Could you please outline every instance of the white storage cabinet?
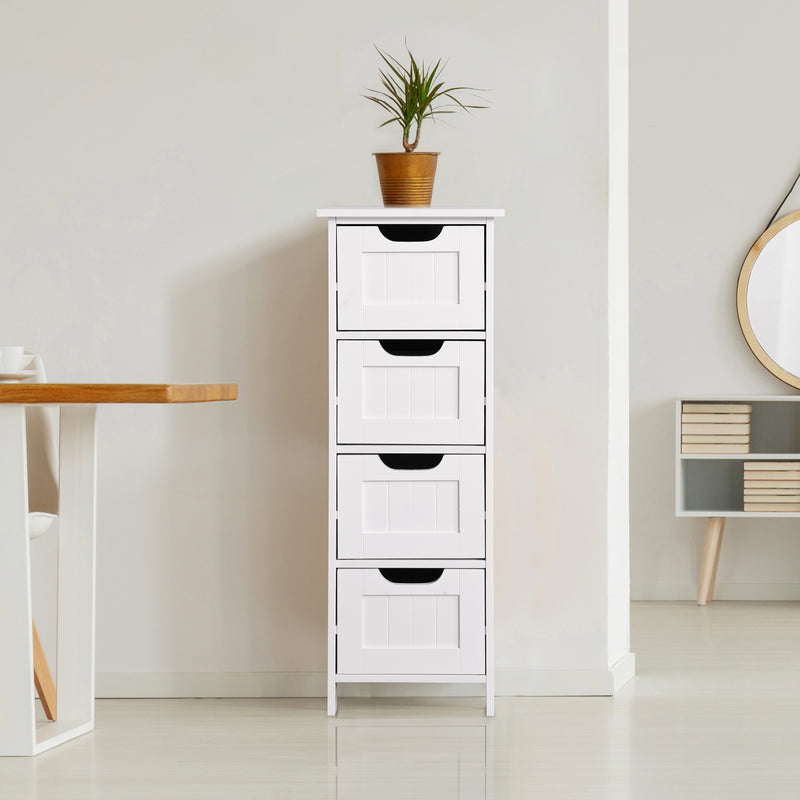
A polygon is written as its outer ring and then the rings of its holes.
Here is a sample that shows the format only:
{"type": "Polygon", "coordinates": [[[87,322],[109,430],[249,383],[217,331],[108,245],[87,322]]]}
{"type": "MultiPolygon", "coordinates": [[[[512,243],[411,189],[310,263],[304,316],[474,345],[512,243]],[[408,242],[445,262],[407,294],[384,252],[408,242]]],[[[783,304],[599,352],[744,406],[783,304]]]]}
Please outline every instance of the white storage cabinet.
{"type": "Polygon", "coordinates": [[[487,715],[494,714],[492,493],[493,415],[493,222],[503,211],[480,209],[382,208],[374,209],[322,209],[317,214],[329,219],[329,555],[328,714],[336,714],[338,684],[351,682],[457,682],[486,684],[487,715]]]}

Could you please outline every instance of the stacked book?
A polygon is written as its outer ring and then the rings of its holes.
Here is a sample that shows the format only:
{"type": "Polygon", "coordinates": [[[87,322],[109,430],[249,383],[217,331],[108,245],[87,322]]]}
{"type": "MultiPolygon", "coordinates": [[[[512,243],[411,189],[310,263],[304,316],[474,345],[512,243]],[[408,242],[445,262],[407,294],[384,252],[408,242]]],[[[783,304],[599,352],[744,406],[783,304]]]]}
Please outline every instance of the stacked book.
{"type": "Polygon", "coordinates": [[[753,405],[744,403],[683,403],[681,418],[681,452],[685,454],[750,453],[750,421],[753,405]]]}
{"type": "Polygon", "coordinates": [[[744,511],[759,512],[800,512],[800,462],[779,461],[751,462],[744,461],[744,511]]]}

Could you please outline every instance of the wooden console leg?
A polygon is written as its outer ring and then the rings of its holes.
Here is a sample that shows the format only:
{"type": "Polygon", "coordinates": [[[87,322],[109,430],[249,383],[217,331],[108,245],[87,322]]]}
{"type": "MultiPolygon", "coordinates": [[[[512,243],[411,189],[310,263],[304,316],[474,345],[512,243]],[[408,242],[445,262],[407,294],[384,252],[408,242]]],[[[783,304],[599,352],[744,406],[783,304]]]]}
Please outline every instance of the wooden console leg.
{"type": "Polygon", "coordinates": [[[713,595],[725,521],[725,517],[709,517],[707,522],[705,540],[699,578],[698,595],[697,602],[698,606],[704,606],[713,599],[713,595]]]}
{"type": "Polygon", "coordinates": [[[56,689],[45,653],[40,641],[36,625],[34,621],[32,625],[33,647],[34,677],[34,683],[47,718],[53,722],[56,718],[56,689]]]}

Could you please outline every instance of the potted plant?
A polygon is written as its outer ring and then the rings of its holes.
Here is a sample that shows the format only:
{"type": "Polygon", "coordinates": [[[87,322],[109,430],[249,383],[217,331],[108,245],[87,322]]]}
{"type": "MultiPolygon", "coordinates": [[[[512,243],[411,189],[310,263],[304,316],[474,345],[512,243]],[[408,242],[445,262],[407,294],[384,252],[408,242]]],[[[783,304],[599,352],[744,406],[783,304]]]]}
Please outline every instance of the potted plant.
{"type": "Polygon", "coordinates": [[[417,60],[406,46],[409,61],[407,65],[375,46],[385,66],[379,70],[382,88],[369,90],[365,97],[387,111],[391,115],[380,127],[396,123],[401,126],[404,151],[399,153],[375,153],[384,206],[430,205],[438,153],[417,152],[422,124],[425,119],[436,120],[436,116],[487,106],[467,103],[462,100],[463,93],[477,91],[469,87],[446,85],[442,79],[443,65],[440,58],[431,66],[417,60]]]}

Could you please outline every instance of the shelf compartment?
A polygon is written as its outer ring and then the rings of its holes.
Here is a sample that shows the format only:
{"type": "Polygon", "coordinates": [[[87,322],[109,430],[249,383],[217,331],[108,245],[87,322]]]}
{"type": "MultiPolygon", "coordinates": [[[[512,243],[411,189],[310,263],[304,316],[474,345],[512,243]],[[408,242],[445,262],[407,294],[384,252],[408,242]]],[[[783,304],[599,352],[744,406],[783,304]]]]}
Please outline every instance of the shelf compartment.
{"type": "MultiPolygon", "coordinates": [[[[800,402],[754,402],[751,420],[751,453],[783,453],[800,451],[800,402]]],[[[755,460],[751,454],[748,460],[755,460]]]]}
{"type": "Polygon", "coordinates": [[[685,458],[692,457],[702,458],[725,457],[738,458],[745,455],[752,461],[760,457],[771,458],[794,458],[800,454],[800,397],[790,396],[744,398],[738,397],[697,398],[677,400],[677,431],[678,453],[685,458]],[[681,416],[683,404],[712,404],[747,404],[752,405],[750,420],[750,446],[747,454],[720,454],[716,453],[700,454],[681,454],[681,416]]]}
{"type": "Polygon", "coordinates": [[[679,511],[703,512],[710,516],[721,516],[729,512],[743,512],[743,460],[741,456],[737,459],[682,459],[680,466],[680,496],[679,511]]]}

